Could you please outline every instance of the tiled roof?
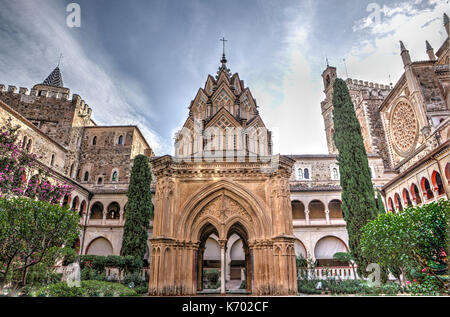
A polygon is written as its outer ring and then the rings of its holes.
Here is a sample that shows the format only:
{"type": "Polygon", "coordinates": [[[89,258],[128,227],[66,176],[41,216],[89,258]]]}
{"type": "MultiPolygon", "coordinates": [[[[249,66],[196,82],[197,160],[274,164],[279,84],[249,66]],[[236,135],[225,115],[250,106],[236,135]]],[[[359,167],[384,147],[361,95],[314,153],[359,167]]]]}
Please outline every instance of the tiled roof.
{"type": "Polygon", "coordinates": [[[49,86],[59,87],[63,87],[63,82],[61,73],[59,67],[56,67],[51,73],[44,81],[43,84],[49,86]]]}

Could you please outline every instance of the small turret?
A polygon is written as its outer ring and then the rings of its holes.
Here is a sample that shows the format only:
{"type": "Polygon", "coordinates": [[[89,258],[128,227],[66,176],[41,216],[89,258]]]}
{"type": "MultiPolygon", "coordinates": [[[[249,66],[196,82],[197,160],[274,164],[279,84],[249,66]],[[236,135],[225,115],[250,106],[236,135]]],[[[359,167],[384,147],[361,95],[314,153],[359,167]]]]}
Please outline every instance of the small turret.
{"type": "Polygon", "coordinates": [[[404,66],[411,64],[411,59],[409,53],[409,52],[405,47],[402,41],[400,41],[400,44],[401,54],[404,66]]]}
{"type": "Polygon", "coordinates": [[[433,48],[432,47],[428,41],[426,41],[426,52],[428,56],[430,61],[435,61],[436,59],[433,48]]]}

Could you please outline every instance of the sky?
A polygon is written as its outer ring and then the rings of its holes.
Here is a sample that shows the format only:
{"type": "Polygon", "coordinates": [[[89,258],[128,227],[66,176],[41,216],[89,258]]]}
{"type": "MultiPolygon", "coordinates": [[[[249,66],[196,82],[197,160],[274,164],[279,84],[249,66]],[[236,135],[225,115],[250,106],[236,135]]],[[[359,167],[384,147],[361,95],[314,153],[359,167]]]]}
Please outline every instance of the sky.
{"type": "Polygon", "coordinates": [[[93,120],[99,125],[137,125],[157,155],[173,154],[174,135],[183,125],[188,115],[188,106],[200,87],[204,86],[208,74],[215,75],[220,63],[223,36],[227,39],[226,48],[227,64],[232,73],[237,72],[257,101],[260,114],[268,129],[273,131],[274,154],[327,154],[326,136],[319,103],[324,99],[322,73],[328,60],[330,65],[337,67],[339,77],[359,79],[382,84],[396,83],[403,71],[398,40],[404,42],[413,60],[426,60],[425,39],[437,51],[446,38],[442,17],[444,12],[450,13],[448,0],[375,1],[353,0],[193,0],[78,0],[81,14],[81,27],[69,27],[66,22],[68,14],[66,6],[73,1],[55,0],[0,0],[0,84],[31,88],[34,84],[42,82],[58,64],[60,54],[64,55],[60,64],[65,86],[81,96],[93,110],[93,120]]]}

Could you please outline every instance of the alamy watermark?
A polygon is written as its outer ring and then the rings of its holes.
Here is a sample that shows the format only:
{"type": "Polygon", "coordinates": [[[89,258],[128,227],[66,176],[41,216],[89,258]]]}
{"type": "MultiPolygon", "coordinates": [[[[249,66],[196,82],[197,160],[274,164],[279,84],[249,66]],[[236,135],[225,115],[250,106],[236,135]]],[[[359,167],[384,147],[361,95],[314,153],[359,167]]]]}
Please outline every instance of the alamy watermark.
{"type": "Polygon", "coordinates": [[[81,8],[79,4],[77,3],[71,3],[67,5],[66,10],[69,13],[66,18],[66,24],[69,28],[73,28],[75,27],[80,28],[81,26],[81,8]]]}

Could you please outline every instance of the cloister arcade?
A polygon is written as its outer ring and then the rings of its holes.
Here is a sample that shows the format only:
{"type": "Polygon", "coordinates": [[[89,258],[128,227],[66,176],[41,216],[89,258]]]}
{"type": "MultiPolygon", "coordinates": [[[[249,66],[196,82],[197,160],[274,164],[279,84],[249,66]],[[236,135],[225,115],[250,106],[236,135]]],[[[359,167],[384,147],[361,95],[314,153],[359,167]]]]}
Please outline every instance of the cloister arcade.
{"type": "Polygon", "coordinates": [[[437,201],[442,198],[447,198],[446,190],[445,187],[449,185],[450,181],[450,163],[447,163],[445,169],[445,177],[447,184],[444,183],[441,174],[436,169],[426,170],[415,175],[417,176],[406,180],[387,193],[386,200],[386,210],[390,212],[402,211],[405,207],[411,207],[434,201],[437,201]]]}

